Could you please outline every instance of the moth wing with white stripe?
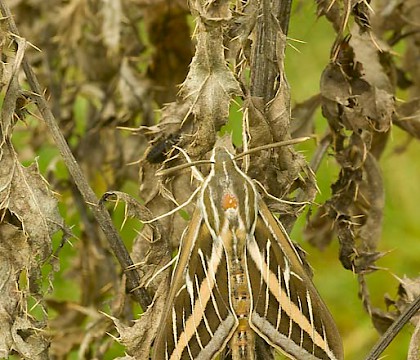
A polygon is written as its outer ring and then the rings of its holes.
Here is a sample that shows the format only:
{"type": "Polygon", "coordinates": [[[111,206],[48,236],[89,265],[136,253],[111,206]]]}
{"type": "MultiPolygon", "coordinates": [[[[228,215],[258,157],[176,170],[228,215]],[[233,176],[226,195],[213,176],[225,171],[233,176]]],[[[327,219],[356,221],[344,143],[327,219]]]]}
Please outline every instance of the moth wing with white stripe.
{"type": "Polygon", "coordinates": [[[195,211],[180,247],[181,251],[171,283],[171,287],[167,302],[168,306],[165,310],[163,326],[155,342],[153,360],[212,359],[225,348],[237,325],[237,318],[232,312],[229,305],[229,282],[227,276],[227,264],[223,244],[214,241],[204,221],[200,211],[195,211]]]}
{"type": "Polygon", "coordinates": [[[198,204],[181,244],[180,253],[171,285],[161,329],[154,346],[154,360],[213,359],[229,344],[233,360],[254,359],[256,338],[254,332],[270,345],[293,359],[304,360],[343,360],[343,352],[339,333],[329,312],[316,290],[303,265],[302,261],[281,224],[271,213],[260,197],[251,179],[239,169],[230,153],[225,148],[217,148],[212,156],[213,164],[209,175],[202,185],[198,204]]]}
{"type": "Polygon", "coordinates": [[[260,199],[258,217],[254,235],[247,243],[247,264],[253,301],[253,306],[250,319],[251,327],[273,347],[294,359],[323,360],[343,359],[343,351],[340,336],[335,324],[328,310],[319,295],[307,273],[300,258],[282,225],[271,213],[264,202],[260,199]]]}

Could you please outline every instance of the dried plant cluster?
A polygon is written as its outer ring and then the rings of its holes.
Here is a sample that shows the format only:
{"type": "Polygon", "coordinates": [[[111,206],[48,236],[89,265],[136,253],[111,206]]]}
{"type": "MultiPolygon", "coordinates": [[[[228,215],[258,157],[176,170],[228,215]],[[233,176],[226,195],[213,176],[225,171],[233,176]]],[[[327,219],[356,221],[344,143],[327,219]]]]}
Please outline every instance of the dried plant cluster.
{"type": "MultiPolygon", "coordinates": [[[[302,202],[312,202],[316,195],[315,173],[328,152],[333,155],[340,169],[337,179],[331,180],[332,196],[309,216],[305,233],[311,244],[321,249],[337,238],[340,244],[339,258],[344,268],[357,274],[362,302],[378,331],[383,333],[420,293],[419,279],[402,279],[397,300],[386,299],[394,310],[386,313],[371,306],[365,276],[377,268],[376,261],[384,255],[376,249],[380,240],[385,200],[380,161],[394,124],[414,138],[420,138],[419,113],[420,4],[418,0],[376,0],[316,1],[317,15],[326,17],[337,34],[331,41],[331,57],[320,78],[320,93],[291,109],[289,88],[284,68],[288,24],[291,18],[291,1],[269,0],[230,1],[226,0],[72,0],[64,2],[58,0],[2,1],[0,26],[1,76],[0,177],[0,358],[14,355],[27,359],[66,359],[72,351],[81,359],[101,358],[115,350],[116,341],[123,345],[126,356],[120,359],[148,359],[168,291],[170,270],[159,271],[168,263],[189,220],[173,209],[186,202],[184,211],[190,214],[195,205],[190,196],[200,184],[192,181],[189,168],[158,179],[156,172],[163,166],[168,168],[185,162],[185,154],[193,160],[207,159],[217,140],[220,129],[228,122],[232,99],[241,104],[243,150],[302,136],[316,135],[321,139],[309,165],[292,146],[260,151],[243,161],[242,167],[272,196],[265,199],[271,210],[279,213],[288,231],[303,210],[302,202]],[[148,221],[164,213],[171,214],[144,226],[128,252],[111,222],[105,202],[116,199],[126,203],[126,216],[148,221]],[[54,287],[63,255],[66,260],[66,277],[71,277],[78,299],[55,298],[54,287]],[[313,117],[319,106],[328,124],[327,133],[317,135],[313,117]],[[136,184],[143,204],[121,191],[128,184],[136,184]],[[49,158],[43,177],[35,159],[41,152],[49,158]],[[394,57],[393,47],[404,44],[403,60],[394,57]],[[280,204],[273,197],[295,200],[296,204],[280,204]],[[396,100],[396,92],[407,94],[404,102],[396,100]],[[139,319],[136,302],[145,310],[139,319]],[[33,161],[31,166],[22,166],[21,159],[33,161]],[[71,231],[77,236],[69,244],[71,231]],[[61,170],[63,161],[70,173],[61,170]],[[104,195],[99,202],[95,194],[104,195]],[[64,255],[70,248],[72,255],[64,255]]],[[[410,360],[419,357],[420,324],[418,316],[410,319],[416,328],[409,349],[410,360]]]]}

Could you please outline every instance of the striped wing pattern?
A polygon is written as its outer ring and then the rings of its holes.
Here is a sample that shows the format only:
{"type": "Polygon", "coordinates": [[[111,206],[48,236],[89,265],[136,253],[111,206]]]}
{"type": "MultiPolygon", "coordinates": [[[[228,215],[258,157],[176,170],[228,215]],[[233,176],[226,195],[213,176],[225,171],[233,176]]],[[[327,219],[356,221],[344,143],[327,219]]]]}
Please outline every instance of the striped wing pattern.
{"type": "Polygon", "coordinates": [[[227,354],[234,360],[255,360],[255,338],[260,337],[272,347],[293,359],[302,360],[343,360],[343,352],[339,333],[330,314],[306,272],[299,256],[281,224],[271,213],[260,197],[251,179],[238,168],[229,152],[223,148],[217,148],[212,158],[214,162],[210,174],[203,183],[196,210],[181,243],[180,254],[175,268],[161,329],[155,342],[153,360],[215,359],[223,350],[223,356],[227,354]]]}
{"type": "Polygon", "coordinates": [[[251,285],[251,290],[254,303],[251,316],[251,325],[257,333],[276,349],[294,359],[314,360],[319,359],[343,359],[343,353],[341,341],[336,325],[303,266],[302,262],[281,224],[272,215],[261,200],[259,206],[260,211],[253,238],[247,244],[247,262],[251,285]]]}
{"type": "MultiPolygon", "coordinates": [[[[207,227],[201,218],[198,232],[196,237],[197,241],[191,249],[182,248],[179,262],[188,249],[189,258],[184,270],[177,265],[173,279],[180,277],[182,280],[177,282],[171,281],[176,286],[171,288],[164,327],[158,336],[154,351],[154,360],[203,359],[212,359],[225,347],[237,325],[237,320],[230,308],[226,258],[222,244],[215,244],[212,239],[207,227]]],[[[191,234],[186,233],[185,240],[191,234]]]]}

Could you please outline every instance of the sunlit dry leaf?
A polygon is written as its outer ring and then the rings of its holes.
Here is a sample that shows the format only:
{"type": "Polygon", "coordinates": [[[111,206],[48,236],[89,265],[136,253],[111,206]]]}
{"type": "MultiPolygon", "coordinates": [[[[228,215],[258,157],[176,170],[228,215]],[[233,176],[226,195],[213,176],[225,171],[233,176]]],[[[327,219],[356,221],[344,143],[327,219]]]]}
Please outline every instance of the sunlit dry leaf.
{"type": "Polygon", "coordinates": [[[49,342],[39,334],[42,329],[35,328],[34,321],[30,321],[30,319],[22,317],[15,318],[12,328],[12,335],[14,342],[15,349],[26,359],[41,360],[45,360],[49,359],[48,349],[49,347],[49,342]]]}
{"type": "Polygon", "coordinates": [[[46,182],[39,173],[37,165],[34,164],[27,168],[22,166],[18,161],[13,148],[9,142],[1,149],[2,155],[0,162],[0,209],[8,210],[19,219],[23,230],[30,240],[33,261],[45,261],[51,252],[51,243],[50,236],[60,228],[62,221],[57,208],[57,201],[50,191],[46,182]]]}
{"type": "Polygon", "coordinates": [[[121,27],[122,15],[121,0],[102,0],[102,16],[103,14],[102,33],[104,42],[112,54],[118,52],[120,44],[121,27]]]}
{"type": "MultiPolygon", "coordinates": [[[[19,163],[13,148],[9,141],[6,141],[1,149],[0,170],[0,209],[5,214],[10,214],[10,217],[3,216],[0,226],[1,250],[1,272],[0,277],[3,281],[1,285],[0,317],[3,331],[0,337],[0,344],[4,344],[1,350],[8,354],[11,349],[15,349],[24,357],[28,359],[47,359],[48,342],[43,338],[41,329],[35,329],[35,322],[17,305],[22,301],[20,297],[27,290],[23,289],[20,295],[17,275],[24,272],[28,278],[28,290],[35,294],[39,291],[40,267],[51,254],[51,237],[63,224],[57,208],[57,201],[49,189],[47,184],[40,174],[35,163],[26,169],[19,163]],[[19,227],[7,223],[6,221],[17,223],[19,227]]],[[[40,322],[39,326],[44,327],[40,322]]]]}
{"type": "Polygon", "coordinates": [[[21,93],[20,87],[18,79],[19,71],[26,47],[26,42],[23,38],[16,39],[17,48],[16,55],[13,61],[10,57],[11,64],[5,66],[4,68],[2,81],[5,81],[6,91],[1,110],[1,117],[0,126],[2,138],[0,141],[0,147],[2,146],[6,138],[10,137],[13,125],[14,125],[14,116],[16,107],[16,103],[21,93]]]}
{"type": "MultiPolygon", "coordinates": [[[[398,291],[398,295],[399,297],[394,304],[401,312],[418,297],[420,296],[420,277],[414,278],[409,278],[405,276],[399,279],[400,283],[398,291]]],[[[420,314],[416,314],[411,318],[411,322],[416,326],[420,319],[420,314]]]]}
{"type": "Polygon", "coordinates": [[[226,1],[222,1],[206,6],[202,6],[201,1],[191,1],[191,7],[197,18],[196,38],[197,42],[195,55],[191,63],[189,72],[185,81],[182,85],[180,92],[181,97],[191,105],[191,110],[195,116],[197,129],[189,153],[194,156],[205,153],[210,150],[216,140],[216,132],[226,121],[229,115],[229,104],[233,95],[239,95],[241,91],[238,83],[227,66],[224,54],[223,39],[223,24],[232,17],[226,1]]]}
{"type": "Polygon", "coordinates": [[[409,347],[407,360],[418,360],[420,357],[420,320],[418,320],[414,331],[411,337],[410,343],[409,347]]]}
{"type": "Polygon", "coordinates": [[[91,15],[89,11],[88,4],[87,0],[72,0],[65,4],[60,7],[60,11],[55,20],[57,24],[59,36],[57,40],[61,42],[66,43],[73,48],[77,46],[81,39],[83,34],[83,28],[81,24],[85,23],[86,19],[91,15]]]}
{"type": "Polygon", "coordinates": [[[0,357],[7,358],[14,345],[14,338],[12,334],[12,327],[14,322],[18,316],[18,305],[21,299],[20,294],[17,290],[16,275],[23,271],[30,262],[31,252],[26,236],[21,229],[13,225],[1,222],[0,227],[0,325],[2,330],[0,333],[0,357]]]}

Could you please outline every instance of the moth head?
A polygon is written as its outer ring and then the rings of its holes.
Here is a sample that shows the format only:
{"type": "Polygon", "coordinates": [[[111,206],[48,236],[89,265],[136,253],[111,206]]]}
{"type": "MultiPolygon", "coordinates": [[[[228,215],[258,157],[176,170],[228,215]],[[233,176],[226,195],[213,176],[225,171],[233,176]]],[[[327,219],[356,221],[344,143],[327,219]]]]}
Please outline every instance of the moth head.
{"type": "Polygon", "coordinates": [[[211,159],[211,161],[215,163],[232,162],[233,160],[233,155],[228,151],[226,147],[215,147],[212,154],[211,159]]]}

